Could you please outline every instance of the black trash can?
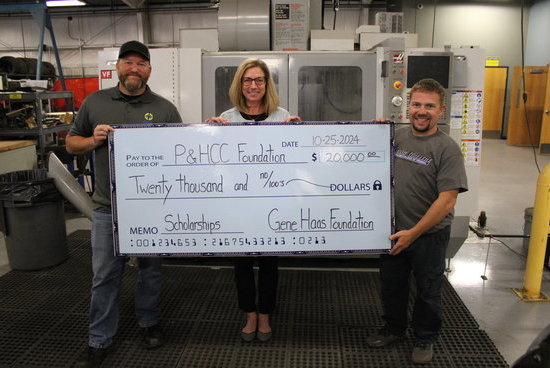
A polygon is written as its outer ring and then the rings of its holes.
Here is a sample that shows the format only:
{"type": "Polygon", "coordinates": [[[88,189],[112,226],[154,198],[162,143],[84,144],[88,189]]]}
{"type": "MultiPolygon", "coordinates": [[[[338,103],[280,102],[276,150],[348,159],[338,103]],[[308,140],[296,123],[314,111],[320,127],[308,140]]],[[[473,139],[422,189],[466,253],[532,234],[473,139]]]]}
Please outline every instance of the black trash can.
{"type": "Polygon", "coordinates": [[[6,247],[10,267],[15,270],[36,270],[53,266],[63,262],[68,256],[67,240],[64,213],[63,198],[57,190],[52,179],[47,177],[47,170],[24,170],[0,175],[0,192],[1,210],[3,219],[2,230],[6,236],[6,247]]]}

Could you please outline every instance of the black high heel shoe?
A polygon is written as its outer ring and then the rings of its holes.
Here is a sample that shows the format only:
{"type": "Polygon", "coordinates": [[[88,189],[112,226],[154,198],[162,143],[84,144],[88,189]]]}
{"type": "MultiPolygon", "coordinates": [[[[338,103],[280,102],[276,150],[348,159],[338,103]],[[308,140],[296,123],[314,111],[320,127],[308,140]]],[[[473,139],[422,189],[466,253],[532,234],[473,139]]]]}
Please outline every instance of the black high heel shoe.
{"type": "Polygon", "coordinates": [[[272,332],[273,331],[264,333],[265,332],[258,331],[257,334],[257,339],[262,342],[266,342],[270,340],[271,339],[273,334],[272,332]]]}
{"type": "Polygon", "coordinates": [[[256,336],[256,331],[250,332],[251,333],[246,333],[242,331],[241,332],[241,337],[243,341],[247,342],[251,342],[256,336]]]}

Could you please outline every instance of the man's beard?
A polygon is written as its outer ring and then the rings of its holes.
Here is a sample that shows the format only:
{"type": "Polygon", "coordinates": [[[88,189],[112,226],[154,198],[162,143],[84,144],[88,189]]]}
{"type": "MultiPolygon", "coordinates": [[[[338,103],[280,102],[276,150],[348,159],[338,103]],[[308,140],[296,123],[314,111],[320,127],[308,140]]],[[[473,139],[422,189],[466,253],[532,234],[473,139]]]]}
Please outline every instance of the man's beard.
{"type": "MultiPolygon", "coordinates": [[[[414,121],[412,122],[411,123],[412,127],[416,132],[420,133],[424,133],[432,129],[435,124],[434,123],[431,116],[428,116],[430,119],[427,125],[423,128],[419,126],[416,125],[414,121]]],[[[418,118],[420,119],[424,119],[426,116],[423,115],[421,116],[414,115],[413,117],[412,115],[412,119],[415,120],[418,118]]]]}
{"type": "Polygon", "coordinates": [[[147,82],[146,78],[145,80],[141,75],[134,75],[136,74],[132,75],[135,76],[139,78],[139,79],[132,78],[132,79],[128,78],[129,76],[130,75],[122,76],[119,79],[120,81],[129,92],[135,92],[139,90],[145,86],[147,82]]]}
{"type": "Polygon", "coordinates": [[[413,123],[412,126],[414,130],[420,133],[423,133],[428,131],[432,128],[431,124],[427,125],[423,128],[421,128],[417,127],[415,123],[413,123]]]}

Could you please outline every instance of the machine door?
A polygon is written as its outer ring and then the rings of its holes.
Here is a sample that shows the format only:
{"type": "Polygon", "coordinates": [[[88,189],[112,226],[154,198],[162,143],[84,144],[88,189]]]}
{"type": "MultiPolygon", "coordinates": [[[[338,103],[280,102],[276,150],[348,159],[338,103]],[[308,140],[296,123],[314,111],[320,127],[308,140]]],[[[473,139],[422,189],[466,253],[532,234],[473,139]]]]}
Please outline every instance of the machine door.
{"type": "Polygon", "coordinates": [[[289,110],[291,114],[297,114],[305,121],[365,121],[374,119],[376,115],[376,54],[352,52],[348,53],[319,53],[293,54],[289,55],[289,110]]]}
{"type": "Polygon", "coordinates": [[[202,103],[203,121],[214,116],[218,116],[224,111],[233,107],[228,96],[228,92],[235,73],[240,63],[248,58],[255,57],[264,60],[269,67],[276,85],[279,94],[281,107],[288,109],[288,55],[284,54],[265,54],[239,53],[231,54],[226,53],[222,54],[203,54],[202,83],[203,96],[202,103]]]}

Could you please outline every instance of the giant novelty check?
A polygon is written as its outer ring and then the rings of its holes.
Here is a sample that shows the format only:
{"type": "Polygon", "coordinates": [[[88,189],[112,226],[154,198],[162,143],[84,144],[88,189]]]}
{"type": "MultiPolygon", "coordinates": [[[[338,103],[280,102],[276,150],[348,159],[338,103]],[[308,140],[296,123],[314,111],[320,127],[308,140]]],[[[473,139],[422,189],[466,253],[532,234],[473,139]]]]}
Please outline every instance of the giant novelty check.
{"type": "Polygon", "coordinates": [[[393,213],[392,199],[393,123],[347,122],[343,123],[297,123],[138,125],[118,126],[109,138],[115,250],[117,254],[137,256],[221,256],[254,255],[352,254],[386,252],[391,246],[388,236],[392,233],[393,213]]]}

